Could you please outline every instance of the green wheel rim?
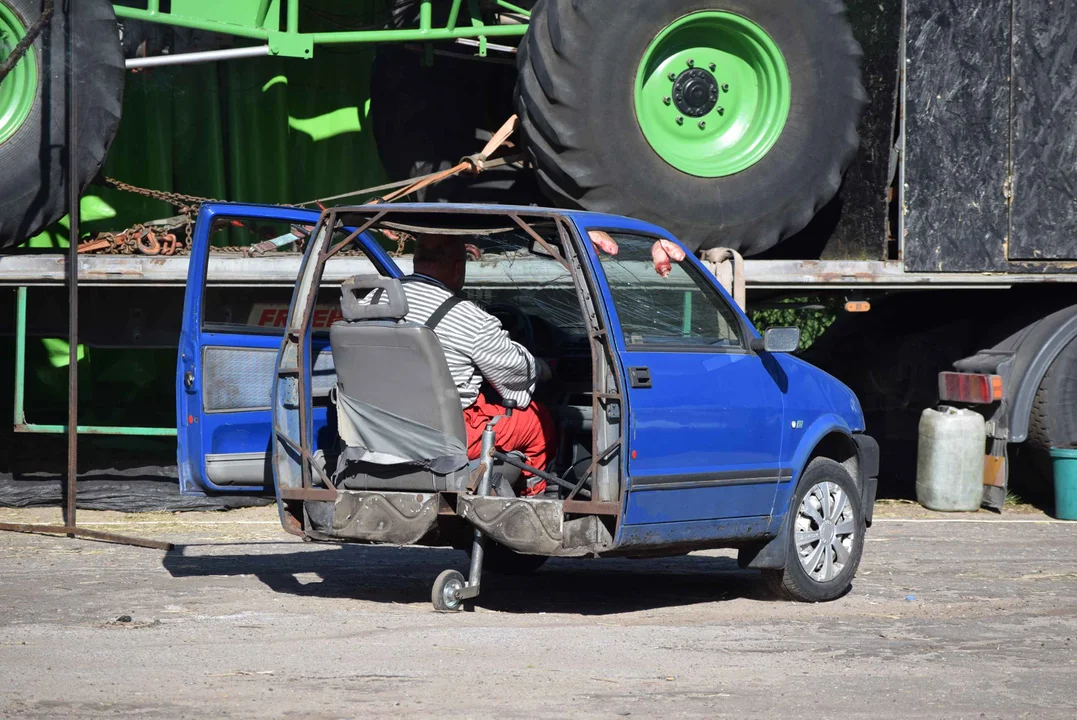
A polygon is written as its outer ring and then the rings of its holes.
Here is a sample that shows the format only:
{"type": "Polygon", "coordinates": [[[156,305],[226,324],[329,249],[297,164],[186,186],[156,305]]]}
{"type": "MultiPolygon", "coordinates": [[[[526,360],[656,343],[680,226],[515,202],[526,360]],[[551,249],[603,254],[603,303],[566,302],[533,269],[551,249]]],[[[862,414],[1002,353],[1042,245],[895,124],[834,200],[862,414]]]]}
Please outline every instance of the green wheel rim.
{"type": "Polygon", "coordinates": [[[736,174],[754,165],[774,147],[788,121],[791,101],[791,83],[785,60],[771,37],[754,22],[731,12],[709,11],[687,14],[664,29],[648,46],[637,70],[635,86],[635,110],[640,129],[653,150],[669,165],[694,176],[713,178],[736,174]]]}
{"type": "MultiPolygon", "coordinates": [[[[0,143],[7,141],[21,126],[31,111],[37,94],[38,78],[36,50],[31,46],[25,55],[12,69],[0,85],[0,143]]],[[[21,21],[7,5],[0,0],[0,61],[8,57],[18,42],[25,35],[25,28],[21,21]]]]}

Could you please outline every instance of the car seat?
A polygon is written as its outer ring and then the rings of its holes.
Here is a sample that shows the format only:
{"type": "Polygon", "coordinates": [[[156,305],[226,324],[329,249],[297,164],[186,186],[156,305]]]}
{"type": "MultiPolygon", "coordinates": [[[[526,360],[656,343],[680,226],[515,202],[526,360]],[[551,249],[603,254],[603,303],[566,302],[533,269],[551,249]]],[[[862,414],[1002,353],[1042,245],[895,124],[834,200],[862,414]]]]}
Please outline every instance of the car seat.
{"type": "Polygon", "coordinates": [[[336,398],[338,427],[344,447],[334,479],[338,487],[354,490],[423,491],[464,491],[469,477],[466,453],[466,432],[458,394],[437,335],[427,326],[404,321],[409,309],[400,280],[376,276],[356,276],[343,283],[341,306],[343,319],[330,327],[330,342],[337,375],[336,398]],[[367,301],[366,295],[380,290],[376,303],[367,301]]]}

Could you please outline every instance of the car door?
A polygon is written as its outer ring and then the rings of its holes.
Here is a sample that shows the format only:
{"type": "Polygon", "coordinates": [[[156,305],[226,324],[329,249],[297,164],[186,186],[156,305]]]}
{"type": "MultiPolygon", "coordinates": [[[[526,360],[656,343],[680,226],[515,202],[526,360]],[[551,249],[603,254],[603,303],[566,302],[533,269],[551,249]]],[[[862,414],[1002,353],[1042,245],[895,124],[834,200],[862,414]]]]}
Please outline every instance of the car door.
{"type": "Polygon", "coordinates": [[[668,277],[661,277],[655,270],[651,249],[660,236],[650,227],[631,221],[598,225],[580,224],[584,237],[597,230],[618,245],[614,255],[586,242],[593,269],[601,280],[599,292],[607,309],[612,339],[620,360],[626,395],[627,499],[624,522],[631,525],[770,516],[778,482],[790,473],[780,465],[784,394],[776,364],[750,350],[751,325],[710,275],[690,253],[682,262],[673,262],[668,277]]]}
{"type": "MultiPolygon", "coordinates": [[[[243,263],[245,276],[259,263],[286,267],[291,273],[275,284],[228,282],[229,278],[216,273],[206,282],[219,255],[211,258],[210,246],[226,242],[288,242],[318,221],[318,212],[272,207],[217,204],[202,206],[194,233],[186,289],[177,370],[178,461],[181,492],[188,494],[235,491],[274,493],[268,455],[271,433],[271,396],[278,352],[301,256],[270,252],[265,259],[226,257],[223,264],[243,263]]],[[[312,384],[314,400],[315,449],[329,450],[337,435],[327,427],[330,390],[336,382],[328,340],[328,326],[339,317],[339,286],[322,286],[314,319],[312,384]]],[[[400,272],[379,245],[369,235],[359,238],[367,257],[357,265],[357,271],[399,276],[400,272]]]]}

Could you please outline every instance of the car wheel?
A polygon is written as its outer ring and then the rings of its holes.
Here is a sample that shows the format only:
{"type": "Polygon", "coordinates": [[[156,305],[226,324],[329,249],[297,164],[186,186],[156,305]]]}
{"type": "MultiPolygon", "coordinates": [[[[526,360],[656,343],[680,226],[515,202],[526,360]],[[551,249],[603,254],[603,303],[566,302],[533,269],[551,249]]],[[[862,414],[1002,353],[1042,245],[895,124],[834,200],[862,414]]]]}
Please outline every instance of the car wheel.
{"type": "Polygon", "coordinates": [[[815,458],[802,474],[789,509],[786,562],[784,569],[763,571],[767,583],[776,594],[796,601],[817,602],[833,600],[847,592],[861,560],[866,527],[857,485],[844,466],[827,458],[815,458]]]}

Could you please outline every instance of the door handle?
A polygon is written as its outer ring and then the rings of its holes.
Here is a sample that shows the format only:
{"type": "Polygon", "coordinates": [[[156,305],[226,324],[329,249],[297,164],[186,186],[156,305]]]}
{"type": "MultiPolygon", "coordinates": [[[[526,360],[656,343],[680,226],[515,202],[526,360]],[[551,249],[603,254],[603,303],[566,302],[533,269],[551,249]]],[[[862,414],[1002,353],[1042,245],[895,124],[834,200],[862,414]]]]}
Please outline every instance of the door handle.
{"type": "Polygon", "coordinates": [[[628,370],[630,383],[630,387],[644,389],[652,387],[651,375],[648,367],[642,366],[640,367],[629,367],[628,370]]]}

